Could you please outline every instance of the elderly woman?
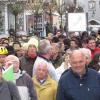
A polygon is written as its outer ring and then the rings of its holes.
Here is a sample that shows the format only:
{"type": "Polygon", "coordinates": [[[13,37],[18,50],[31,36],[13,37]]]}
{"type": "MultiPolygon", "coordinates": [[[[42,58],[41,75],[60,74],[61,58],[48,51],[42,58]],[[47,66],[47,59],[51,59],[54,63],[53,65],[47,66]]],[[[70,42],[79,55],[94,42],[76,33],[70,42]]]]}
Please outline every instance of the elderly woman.
{"type": "Polygon", "coordinates": [[[29,42],[24,45],[23,50],[25,54],[23,56],[19,58],[20,60],[20,67],[23,71],[24,69],[32,78],[33,65],[37,57],[38,46],[39,44],[38,45],[38,41],[35,37],[33,38],[32,38],[28,41],[29,42]]]}
{"type": "Polygon", "coordinates": [[[25,44],[27,45],[27,49],[25,51],[25,55],[24,55],[18,59],[20,59],[20,67],[23,71],[24,69],[32,78],[32,75],[33,65],[37,57],[37,49],[35,45],[31,44],[25,44]]]}

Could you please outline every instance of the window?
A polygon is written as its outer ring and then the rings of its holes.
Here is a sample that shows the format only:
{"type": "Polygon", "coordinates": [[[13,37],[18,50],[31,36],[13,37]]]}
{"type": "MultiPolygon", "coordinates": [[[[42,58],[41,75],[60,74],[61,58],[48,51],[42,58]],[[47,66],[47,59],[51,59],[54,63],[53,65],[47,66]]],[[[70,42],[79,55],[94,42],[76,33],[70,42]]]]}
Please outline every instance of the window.
{"type": "Polygon", "coordinates": [[[89,1],[88,2],[88,8],[91,10],[95,9],[96,5],[96,1],[91,1],[93,0],[89,1]]]}

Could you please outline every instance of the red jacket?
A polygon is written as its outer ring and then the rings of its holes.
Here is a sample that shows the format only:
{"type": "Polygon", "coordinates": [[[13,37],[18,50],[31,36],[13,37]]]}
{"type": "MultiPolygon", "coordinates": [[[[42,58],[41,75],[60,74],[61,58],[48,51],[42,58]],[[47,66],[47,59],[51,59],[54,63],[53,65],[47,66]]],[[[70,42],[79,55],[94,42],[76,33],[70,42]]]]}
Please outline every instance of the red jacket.
{"type": "Polygon", "coordinates": [[[93,50],[91,50],[91,58],[93,58],[95,54],[95,53],[100,52],[100,48],[97,47],[93,50]]]}

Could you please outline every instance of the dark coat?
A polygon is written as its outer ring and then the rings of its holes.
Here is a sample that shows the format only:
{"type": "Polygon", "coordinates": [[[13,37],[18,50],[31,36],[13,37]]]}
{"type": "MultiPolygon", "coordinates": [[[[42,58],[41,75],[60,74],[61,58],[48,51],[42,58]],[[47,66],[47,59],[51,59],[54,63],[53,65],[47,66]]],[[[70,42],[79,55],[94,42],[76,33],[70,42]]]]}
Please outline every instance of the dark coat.
{"type": "Polygon", "coordinates": [[[100,77],[99,72],[98,74],[95,70],[89,69],[87,69],[86,74],[85,72],[85,76],[84,74],[82,78],[81,78],[77,75],[74,73],[73,72],[70,68],[69,71],[65,72],[62,76],[59,82],[58,87],[57,93],[56,100],[100,100],[100,77]]]}
{"type": "Polygon", "coordinates": [[[18,90],[15,84],[14,83],[2,80],[2,82],[0,79],[0,100],[21,100],[19,95],[18,90]]]}
{"type": "Polygon", "coordinates": [[[36,58],[33,59],[28,57],[27,55],[20,57],[20,69],[23,70],[24,70],[32,77],[33,66],[36,59],[36,58]]]}

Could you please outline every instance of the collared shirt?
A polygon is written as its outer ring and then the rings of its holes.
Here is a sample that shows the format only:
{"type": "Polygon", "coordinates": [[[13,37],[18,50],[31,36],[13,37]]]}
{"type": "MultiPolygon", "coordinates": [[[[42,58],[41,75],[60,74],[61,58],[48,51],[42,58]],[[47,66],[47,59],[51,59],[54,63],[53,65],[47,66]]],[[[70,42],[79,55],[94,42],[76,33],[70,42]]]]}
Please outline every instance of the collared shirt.
{"type": "Polygon", "coordinates": [[[47,79],[42,79],[44,80],[39,80],[37,81],[41,84],[39,85],[43,85],[46,80],[47,79]]]}

